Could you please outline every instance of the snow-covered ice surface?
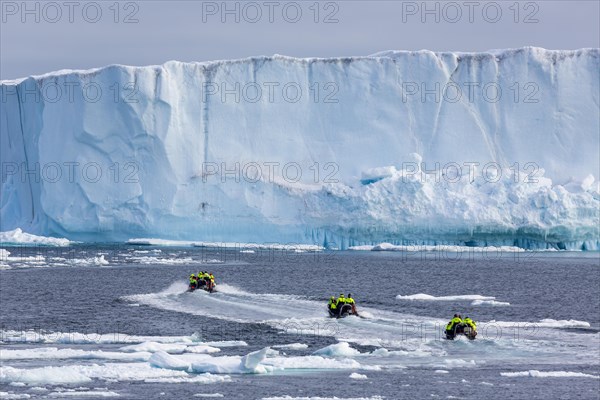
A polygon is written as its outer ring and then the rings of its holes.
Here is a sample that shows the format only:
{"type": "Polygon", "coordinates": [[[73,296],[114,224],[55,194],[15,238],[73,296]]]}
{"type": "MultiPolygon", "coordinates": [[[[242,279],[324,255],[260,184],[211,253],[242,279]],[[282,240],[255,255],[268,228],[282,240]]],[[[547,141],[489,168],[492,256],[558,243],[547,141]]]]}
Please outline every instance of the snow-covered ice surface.
{"type": "Polygon", "coordinates": [[[600,248],[597,225],[599,215],[599,53],[598,49],[559,51],[529,48],[477,53],[386,52],[367,57],[324,59],[301,59],[279,56],[199,63],[168,62],[160,66],[137,67],[113,66],[86,71],[63,71],[0,84],[3,106],[0,110],[0,160],[4,165],[0,206],[1,232],[20,228],[31,234],[89,241],[125,240],[139,237],[215,242],[300,243],[339,248],[388,242],[395,245],[484,245],[587,250],[600,248]],[[207,94],[206,87],[261,85],[267,81],[279,84],[272,97],[265,91],[258,101],[207,94]],[[73,88],[73,95],[47,100],[47,85],[73,88]],[[91,103],[82,90],[91,84],[103,88],[106,95],[91,103]],[[292,103],[280,90],[290,82],[304,94],[292,103]],[[444,91],[449,84],[461,88],[461,99],[444,91]],[[490,85],[502,89],[501,97],[483,91],[490,85]],[[109,90],[135,83],[135,92],[109,90]],[[422,89],[440,88],[437,95],[424,95],[422,89]],[[477,83],[470,96],[466,84],[477,83]],[[33,179],[38,165],[40,179],[33,179]]]}
{"type": "Polygon", "coordinates": [[[17,245],[37,245],[60,246],[67,246],[73,243],[67,239],[41,236],[31,234],[24,232],[19,228],[9,231],[0,232],[0,245],[4,246],[17,245]]]}

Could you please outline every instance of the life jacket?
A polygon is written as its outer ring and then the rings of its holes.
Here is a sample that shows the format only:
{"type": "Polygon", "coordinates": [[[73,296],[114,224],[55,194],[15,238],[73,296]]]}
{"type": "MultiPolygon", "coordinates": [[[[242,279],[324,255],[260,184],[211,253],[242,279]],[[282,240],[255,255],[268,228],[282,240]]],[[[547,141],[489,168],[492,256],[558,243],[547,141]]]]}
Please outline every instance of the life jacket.
{"type": "Polygon", "coordinates": [[[476,323],[470,318],[466,318],[462,321],[473,329],[476,330],[476,323]]]}
{"type": "Polygon", "coordinates": [[[349,297],[347,298],[345,298],[345,302],[349,304],[355,304],[355,302],[353,298],[349,297]]]}
{"type": "Polygon", "coordinates": [[[336,303],[336,302],[335,298],[330,298],[328,304],[329,308],[333,309],[332,310],[337,308],[336,303]]]}
{"type": "Polygon", "coordinates": [[[341,296],[337,298],[336,305],[343,304],[347,303],[346,302],[346,301],[345,297],[341,296]]]}
{"type": "Polygon", "coordinates": [[[460,318],[456,317],[455,317],[447,324],[446,329],[447,330],[449,331],[454,329],[455,325],[459,324],[463,322],[460,318]]]}

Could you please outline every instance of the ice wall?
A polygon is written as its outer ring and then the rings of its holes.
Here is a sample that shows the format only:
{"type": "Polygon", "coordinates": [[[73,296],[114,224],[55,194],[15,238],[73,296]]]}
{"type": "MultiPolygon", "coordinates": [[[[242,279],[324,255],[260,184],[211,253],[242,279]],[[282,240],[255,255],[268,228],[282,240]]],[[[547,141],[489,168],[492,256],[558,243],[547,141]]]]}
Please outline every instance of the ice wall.
{"type": "Polygon", "coordinates": [[[135,67],[113,66],[87,71],[63,71],[1,84],[0,138],[2,170],[0,231],[20,228],[35,234],[59,234],[75,240],[119,240],[135,236],[218,241],[324,243],[336,246],[377,242],[516,244],[526,247],[598,248],[599,194],[599,50],[555,51],[532,48],[479,53],[387,52],[367,57],[332,59],[298,59],[280,56],[202,63],[169,62],[161,66],[135,67]]]}

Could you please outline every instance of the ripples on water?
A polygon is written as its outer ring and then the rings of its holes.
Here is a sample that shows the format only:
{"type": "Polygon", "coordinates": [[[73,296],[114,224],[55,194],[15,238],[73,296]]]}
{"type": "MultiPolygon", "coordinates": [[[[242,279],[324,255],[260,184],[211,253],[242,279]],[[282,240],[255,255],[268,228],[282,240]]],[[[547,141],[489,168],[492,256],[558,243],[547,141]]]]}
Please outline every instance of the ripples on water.
{"type": "Polygon", "coordinates": [[[596,358],[599,347],[600,271],[598,253],[469,254],[358,252],[297,253],[290,251],[257,250],[253,253],[232,250],[193,248],[154,248],[143,246],[75,246],[68,248],[7,248],[11,256],[0,262],[0,286],[2,358],[1,389],[7,395],[44,396],[66,390],[106,392],[127,397],[188,397],[192,394],[222,394],[227,398],[258,398],[282,395],[398,398],[458,395],[463,398],[497,397],[499,393],[517,398],[567,395],[575,390],[580,398],[597,398],[600,367],[596,358]],[[479,322],[480,335],[475,342],[442,340],[442,327],[455,311],[470,316],[479,322]],[[328,320],[324,307],[328,296],[351,292],[366,319],[328,320]],[[202,270],[215,273],[220,293],[184,293],[188,274],[202,270]],[[293,343],[301,344],[270,352],[258,364],[268,375],[240,374],[240,357],[266,347],[293,343]],[[43,378],[27,369],[62,365],[62,373],[43,378]],[[175,358],[159,359],[157,351],[165,351],[175,358]],[[218,353],[203,353],[209,341],[218,353]],[[177,363],[193,369],[192,374],[181,370],[177,363]],[[112,376],[110,370],[120,370],[120,376],[112,376]],[[324,348],[319,357],[311,353],[324,348]],[[203,372],[224,372],[209,376],[203,372]]]}

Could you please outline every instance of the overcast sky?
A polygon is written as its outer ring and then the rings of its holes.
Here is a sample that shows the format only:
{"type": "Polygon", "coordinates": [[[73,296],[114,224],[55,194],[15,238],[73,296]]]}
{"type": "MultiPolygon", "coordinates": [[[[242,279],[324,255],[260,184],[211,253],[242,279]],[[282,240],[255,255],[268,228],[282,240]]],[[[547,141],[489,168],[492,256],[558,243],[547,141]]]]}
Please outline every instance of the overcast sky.
{"type": "Polygon", "coordinates": [[[1,0],[0,55],[0,79],[12,79],[63,69],[84,69],[113,64],[140,65],[161,64],[168,60],[195,61],[241,58],[250,56],[281,54],[300,57],[325,57],[367,55],[386,50],[482,51],[492,49],[536,46],[552,49],[574,49],[588,47],[600,47],[600,1],[479,1],[433,2],[391,1],[269,1],[138,1],[108,1],[86,2],[59,0],[55,2],[28,2],[24,8],[22,1],[7,1],[1,0]]]}

